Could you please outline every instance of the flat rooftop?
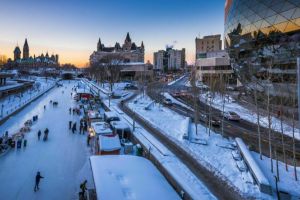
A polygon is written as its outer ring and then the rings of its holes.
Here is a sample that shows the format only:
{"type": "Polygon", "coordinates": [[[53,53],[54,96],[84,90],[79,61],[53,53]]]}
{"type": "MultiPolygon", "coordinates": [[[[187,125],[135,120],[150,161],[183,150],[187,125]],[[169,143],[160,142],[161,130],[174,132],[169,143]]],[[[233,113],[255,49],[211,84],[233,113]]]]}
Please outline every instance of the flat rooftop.
{"type": "Polygon", "coordinates": [[[94,182],[98,200],[111,200],[115,199],[120,200],[157,200],[161,199],[166,200],[178,200],[180,199],[178,195],[175,191],[169,184],[162,174],[158,170],[150,161],[142,157],[126,155],[114,155],[112,156],[91,156],[90,159],[94,182]]]}

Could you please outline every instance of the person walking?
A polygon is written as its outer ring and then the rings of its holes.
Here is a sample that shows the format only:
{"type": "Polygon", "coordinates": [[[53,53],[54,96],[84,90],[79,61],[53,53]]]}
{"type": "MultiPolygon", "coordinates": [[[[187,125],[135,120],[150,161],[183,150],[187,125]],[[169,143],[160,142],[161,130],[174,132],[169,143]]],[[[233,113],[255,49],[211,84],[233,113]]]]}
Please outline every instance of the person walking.
{"type": "Polygon", "coordinates": [[[72,127],[72,133],[74,134],[76,130],[76,123],[74,123],[72,127]]]}
{"type": "Polygon", "coordinates": [[[72,127],[72,121],[69,121],[69,129],[73,128],[72,127]]]}
{"type": "Polygon", "coordinates": [[[84,132],[83,132],[84,134],[86,130],[87,131],[88,126],[87,121],[84,121],[84,132]]]}
{"type": "Polygon", "coordinates": [[[49,131],[47,127],[44,132],[44,136],[43,140],[46,141],[48,139],[48,135],[49,131]]]}
{"type": "Polygon", "coordinates": [[[27,139],[24,139],[23,144],[24,149],[27,145],[27,139]]]}
{"type": "Polygon", "coordinates": [[[80,191],[79,195],[80,199],[86,199],[85,196],[85,191],[88,189],[86,187],[87,181],[86,179],[84,182],[80,184],[81,193],[80,191]]]}
{"type": "Polygon", "coordinates": [[[69,113],[71,116],[71,108],[69,108],[69,113]]]}
{"type": "Polygon", "coordinates": [[[76,132],[77,130],[77,124],[78,123],[74,122],[74,128],[76,132]]]}
{"type": "Polygon", "coordinates": [[[83,123],[81,121],[80,126],[80,134],[83,134],[83,123]]]}
{"type": "Polygon", "coordinates": [[[35,184],[34,191],[37,192],[35,191],[39,190],[39,186],[40,180],[41,179],[45,177],[41,176],[40,172],[38,171],[36,176],[35,179],[35,184]]]}
{"type": "Polygon", "coordinates": [[[38,133],[38,140],[40,140],[41,134],[41,130],[39,130],[38,133]]]}

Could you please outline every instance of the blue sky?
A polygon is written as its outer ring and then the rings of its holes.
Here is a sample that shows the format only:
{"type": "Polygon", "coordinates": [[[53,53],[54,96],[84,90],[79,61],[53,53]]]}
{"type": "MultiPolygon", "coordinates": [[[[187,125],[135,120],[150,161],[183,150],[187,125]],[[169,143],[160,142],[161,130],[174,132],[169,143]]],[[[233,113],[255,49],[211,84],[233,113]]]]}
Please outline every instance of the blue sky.
{"type": "Polygon", "coordinates": [[[88,62],[89,55],[95,50],[98,38],[101,37],[102,42],[108,46],[113,45],[117,41],[123,43],[127,32],[130,32],[132,40],[139,45],[143,39],[146,50],[146,60],[150,59],[151,63],[153,51],[164,49],[166,44],[174,44],[176,48],[187,48],[187,58],[190,63],[194,60],[195,44],[194,40],[196,36],[202,36],[210,34],[223,34],[224,20],[224,0],[213,0],[209,1],[201,0],[25,0],[1,0],[0,13],[0,22],[1,26],[0,37],[0,54],[5,54],[11,58],[14,47],[17,43],[22,46],[27,36],[31,50],[31,54],[39,54],[46,51],[59,53],[62,62],[69,62],[81,65],[88,62]]]}

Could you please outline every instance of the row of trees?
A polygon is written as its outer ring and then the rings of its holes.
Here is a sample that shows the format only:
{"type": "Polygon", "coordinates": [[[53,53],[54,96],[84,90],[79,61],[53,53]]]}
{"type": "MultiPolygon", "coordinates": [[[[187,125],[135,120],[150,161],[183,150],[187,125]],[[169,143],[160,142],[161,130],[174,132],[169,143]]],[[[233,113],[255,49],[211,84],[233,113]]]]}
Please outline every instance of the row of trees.
{"type": "MultiPolygon", "coordinates": [[[[248,94],[247,98],[251,98],[251,105],[255,105],[257,133],[257,147],[260,155],[260,159],[263,159],[263,144],[263,140],[267,140],[270,160],[270,167],[271,171],[276,173],[277,179],[280,182],[280,176],[278,162],[280,153],[285,164],[285,170],[289,171],[288,163],[292,162],[295,180],[298,180],[297,174],[296,143],[295,137],[297,113],[297,94],[295,88],[296,78],[292,75],[286,75],[284,70],[288,71],[291,67],[296,68],[296,57],[299,56],[299,41],[297,38],[284,35],[276,31],[269,33],[268,37],[260,32],[255,35],[256,38],[247,44],[249,51],[245,53],[245,48],[237,54],[236,51],[232,51],[231,57],[239,61],[243,61],[242,67],[237,67],[240,80],[244,80],[244,86],[246,86],[242,92],[248,94]],[[285,136],[284,124],[284,120],[289,120],[292,128],[292,138],[285,136]],[[262,119],[266,116],[267,120],[267,127],[265,132],[262,131],[262,119]],[[274,123],[274,115],[277,114],[280,124],[274,123]],[[287,146],[292,153],[292,157],[288,158],[287,153],[287,146]],[[275,128],[279,129],[281,133],[274,131],[275,128]],[[274,75],[276,70],[280,70],[278,74],[274,75]],[[276,166],[273,165],[275,159],[276,166]]],[[[197,126],[201,112],[208,116],[207,125],[207,131],[210,136],[212,116],[213,116],[212,105],[216,96],[222,99],[222,112],[224,112],[228,96],[226,88],[229,84],[229,80],[227,75],[222,73],[217,76],[210,74],[207,78],[206,83],[210,88],[209,93],[205,92],[208,95],[203,95],[204,91],[198,88],[196,82],[196,71],[193,71],[191,79],[191,83],[193,95],[194,115],[196,130],[198,134],[197,126]],[[198,103],[199,95],[204,96],[205,100],[209,107],[200,108],[198,103]]],[[[222,115],[221,122],[221,134],[224,135],[224,115],[222,115]]]]}

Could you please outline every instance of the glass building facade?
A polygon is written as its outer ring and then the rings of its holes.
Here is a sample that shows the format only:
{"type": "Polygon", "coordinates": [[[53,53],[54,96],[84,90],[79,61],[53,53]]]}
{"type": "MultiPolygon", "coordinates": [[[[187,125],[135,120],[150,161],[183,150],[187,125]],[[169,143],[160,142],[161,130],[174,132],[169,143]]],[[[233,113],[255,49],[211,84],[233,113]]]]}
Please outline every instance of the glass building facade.
{"type": "Polygon", "coordinates": [[[224,34],[225,48],[227,49],[231,59],[231,64],[242,83],[249,86],[253,85],[253,80],[259,80],[262,90],[268,89],[273,96],[277,96],[295,94],[297,78],[297,59],[300,55],[300,0],[227,0],[225,7],[225,30],[224,34]]]}

